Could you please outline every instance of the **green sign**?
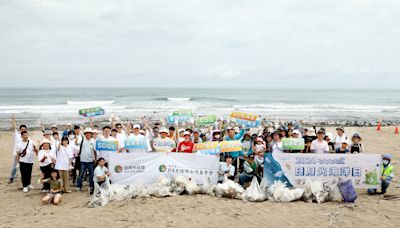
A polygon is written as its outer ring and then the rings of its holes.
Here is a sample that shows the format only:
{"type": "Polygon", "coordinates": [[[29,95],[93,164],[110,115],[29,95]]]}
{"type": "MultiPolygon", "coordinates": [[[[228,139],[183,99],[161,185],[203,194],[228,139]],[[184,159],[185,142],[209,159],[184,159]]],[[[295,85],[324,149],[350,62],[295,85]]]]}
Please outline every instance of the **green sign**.
{"type": "Polygon", "coordinates": [[[197,117],[196,120],[196,125],[199,126],[210,125],[214,124],[217,120],[217,116],[215,115],[207,115],[209,116],[205,116],[197,117]]]}
{"type": "Polygon", "coordinates": [[[282,146],[284,150],[304,150],[304,139],[302,138],[283,138],[282,141],[282,146]]]}
{"type": "Polygon", "coordinates": [[[89,117],[103,115],[104,115],[105,111],[100,107],[93,107],[95,108],[91,108],[81,109],[79,111],[79,115],[87,117],[89,117]]]}
{"type": "Polygon", "coordinates": [[[191,116],[192,118],[193,114],[192,110],[177,110],[179,111],[175,111],[171,114],[174,116],[182,116],[180,115],[191,116]]]}

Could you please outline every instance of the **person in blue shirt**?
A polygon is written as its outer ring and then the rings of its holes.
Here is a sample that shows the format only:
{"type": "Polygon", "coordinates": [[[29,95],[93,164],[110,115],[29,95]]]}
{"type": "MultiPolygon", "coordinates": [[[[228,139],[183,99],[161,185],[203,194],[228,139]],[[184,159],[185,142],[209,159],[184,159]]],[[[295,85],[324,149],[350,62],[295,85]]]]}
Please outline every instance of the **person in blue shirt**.
{"type": "MultiPolygon", "coordinates": [[[[223,141],[230,141],[241,140],[245,132],[245,126],[243,126],[240,132],[236,133],[234,129],[233,128],[229,128],[227,132],[228,134],[224,137],[223,141]]],[[[244,155],[243,152],[244,151],[232,151],[234,152],[229,152],[229,154],[233,159],[233,163],[234,167],[238,167],[239,166],[239,170],[240,172],[242,165],[243,167],[244,160],[239,158],[239,157],[244,155]],[[239,163],[239,165],[238,164],[238,160],[240,160],[239,163]]],[[[235,171],[235,175],[236,177],[236,173],[235,171]]]]}
{"type": "Polygon", "coordinates": [[[338,153],[348,153],[349,151],[348,147],[348,143],[347,140],[343,139],[342,139],[341,143],[341,147],[340,147],[335,150],[337,154],[338,153]]]}

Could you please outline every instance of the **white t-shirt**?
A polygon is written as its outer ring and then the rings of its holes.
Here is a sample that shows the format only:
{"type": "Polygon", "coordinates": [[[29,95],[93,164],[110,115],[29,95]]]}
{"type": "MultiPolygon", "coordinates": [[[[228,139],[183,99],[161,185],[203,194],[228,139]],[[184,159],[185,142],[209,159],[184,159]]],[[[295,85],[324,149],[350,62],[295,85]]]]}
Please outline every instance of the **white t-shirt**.
{"type": "Polygon", "coordinates": [[[118,140],[118,144],[122,146],[123,145],[124,145],[125,140],[127,137],[125,133],[117,133],[116,138],[118,140]]]}
{"type": "Polygon", "coordinates": [[[69,145],[65,147],[64,146],[60,146],[60,150],[56,153],[56,160],[55,169],[60,170],[69,170],[70,168],[70,159],[72,159],[74,158],[73,145],[69,145]]]}
{"type": "Polygon", "coordinates": [[[48,165],[52,163],[52,160],[55,160],[55,155],[53,151],[54,150],[40,150],[38,153],[38,159],[40,167],[43,167],[48,165]],[[44,158],[45,158],[44,161],[40,161],[44,158]]]}
{"type": "Polygon", "coordinates": [[[99,165],[95,168],[94,173],[93,181],[95,182],[99,182],[98,181],[97,177],[104,176],[107,172],[108,174],[108,170],[105,166],[101,167],[99,165]]]}
{"type": "Polygon", "coordinates": [[[226,162],[219,162],[219,172],[218,179],[219,181],[223,181],[224,179],[224,173],[227,172],[228,172],[230,176],[234,176],[235,172],[235,168],[232,164],[228,166],[226,162]]]}
{"type": "Polygon", "coordinates": [[[281,142],[277,142],[273,141],[271,147],[272,147],[272,151],[270,152],[275,153],[283,153],[283,149],[282,140],[281,142]]]}
{"type": "Polygon", "coordinates": [[[341,147],[341,143],[342,139],[346,139],[347,137],[345,135],[344,133],[342,136],[336,135],[334,142],[334,145],[335,151],[336,149],[341,147]]]}
{"type": "Polygon", "coordinates": [[[16,129],[13,133],[14,143],[13,152],[13,156],[16,156],[17,154],[17,152],[16,152],[18,144],[22,142],[22,138],[20,134],[16,129]]]}
{"type": "MultiPolygon", "coordinates": [[[[34,158],[35,154],[34,150],[34,146],[36,146],[34,142],[30,140],[29,139],[29,144],[26,151],[26,155],[24,157],[20,156],[19,159],[20,162],[28,163],[33,164],[34,162],[34,158]]],[[[18,153],[20,153],[26,148],[27,142],[24,142],[22,141],[18,143],[16,151],[18,153]]]]}
{"type": "Polygon", "coordinates": [[[324,140],[320,141],[317,139],[316,139],[312,141],[311,146],[311,151],[313,151],[315,153],[329,153],[329,148],[328,143],[324,140]]]}
{"type": "Polygon", "coordinates": [[[153,146],[156,152],[171,152],[175,147],[176,149],[176,145],[175,141],[170,138],[166,137],[167,138],[158,138],[153,141],[153,146]]]}
{"type": "MultiPolygon", "coordinates": [[[[115,151],[106,151],[98,150],[100,151],[96,151],[97,157],[98,158],[102,157],[103,158],[104,158],[107,163],[109,161],[110,153],[117,152],[115,151]]],[[[105,141],[117,141],[114,137],[110,136],[107,138],[103,137],[105,136],[100,136],[99,135],[98,140],[105,141]]],[[[118,141],[118,147],[121,148],[121,146],[118,141]]]]}

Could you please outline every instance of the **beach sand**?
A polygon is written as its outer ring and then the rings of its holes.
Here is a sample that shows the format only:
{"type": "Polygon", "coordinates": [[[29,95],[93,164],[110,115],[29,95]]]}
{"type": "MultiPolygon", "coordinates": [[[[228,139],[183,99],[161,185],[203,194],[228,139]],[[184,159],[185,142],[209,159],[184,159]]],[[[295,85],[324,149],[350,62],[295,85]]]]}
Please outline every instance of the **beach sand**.
{"type": "MultiPolygon", "coordinates": [[[[359,196],[354,207],[348,207],[344,204],[330,202],[319,205],[315,203],[307,203],[302,201],[285,204],[269,202],[255,203],[246,203],[240,200],[220,198],[203,195],[161,198],[133,199],[129,201],[117,202],[110,202],[106,207],[88,208],[87,205],[89,198],[87,191],[64,194],[62,204],[58,206],[50,205],[42,205],[40,200],[43,195],[40,190],[41,186],[37,182],[39,175],[39,168],[36,162],[34,166],[32,182],[36,189],[25,194],[20,190],[21,184],[19,179],[9,186],[7,183],[12,163],[12,152],[13,140],[10,132],[0,132],[0,139],[0,165],[1,182],[0,187],[1,196],[0,205],[0,227],[146,227],[329,227],[332,218],[333,227],[400,227],[400,200],[383,200],[383,196],[369,196],[362,190],[358,190],[359,196]]],[[[379,132],[374,128],[355,128],[347,127],[346,132],[349,137],[352,132],[359,131],[363,137],[363,142],[368,153],[391,153],[395,156],[392,162],[399,171],[400,147],[400,135],[394,135],[394,127],[385,127],[379,132]]],[[[400,184],[399,176],[396,175],[388,191],[389,195],[399,195],[400,188],[396,188],[400,184]]],[[[37,139],[42,138],[37,132],[32,138],[37,139]]],[[[327,130],[333,132],[332,128],[327,130]]]]}

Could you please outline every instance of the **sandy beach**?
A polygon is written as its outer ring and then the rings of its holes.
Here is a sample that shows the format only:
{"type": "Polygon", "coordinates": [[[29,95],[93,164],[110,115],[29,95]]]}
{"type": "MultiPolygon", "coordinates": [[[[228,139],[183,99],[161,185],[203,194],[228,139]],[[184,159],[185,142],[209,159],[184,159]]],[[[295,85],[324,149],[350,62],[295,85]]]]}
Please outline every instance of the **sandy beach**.
{"type": "MultiPolygon", "coordinates": [[[[11,185],[7,184],[12,162],[12,152],[13,140],[10,132],[0,132],[1,156],[0,161],[1,179],[0,190],[1,194],[0,207],[0,227],[99,227],[242,227],[331,227],[385,227],[400,227],[400,200],[384,200],[382,196],[368,196],[365,191],[359,190],[359,197],[353,207],[331,202],[319,205],[315,203],[307,203],[302,201],[290,203],[275,203],[266,201],[261,203],[246,203],[240,200],[220,198],[203,195],[162,198],[133,199],[129,201],[113,202],[104,207],[88,208],[87,205],[89,198],[87,191],[64,194],[62,204],[58,206],[48,205],[42,205],[40,200],[43,195],[40,190],[41,186],[37,182],[39,175],[39,169],[37,161],[34,166],[32,182],[36,189],[25,194],[20,190],[21,184],[19,178],[11,185]]],[[[346,130],[347,136],[356,131],[361,133],[367,153],[392,153],[394,157],[392,163],[399,171],[400,145],[400,136],[394,134],[394,127],[384,127],[379,132],[373,127],[355,128],[348,127],[346,130]]],[[[398,175],[396,175],[388,191],[388,195],[399,195],[400,188],[396,188],[400,183],[398,175]]],[[[36,132],[32,137],[34,140],[41,139],[40,133],[36,132]]],[[[326,130],[333,132],[333,127],[326,130]]]]}

